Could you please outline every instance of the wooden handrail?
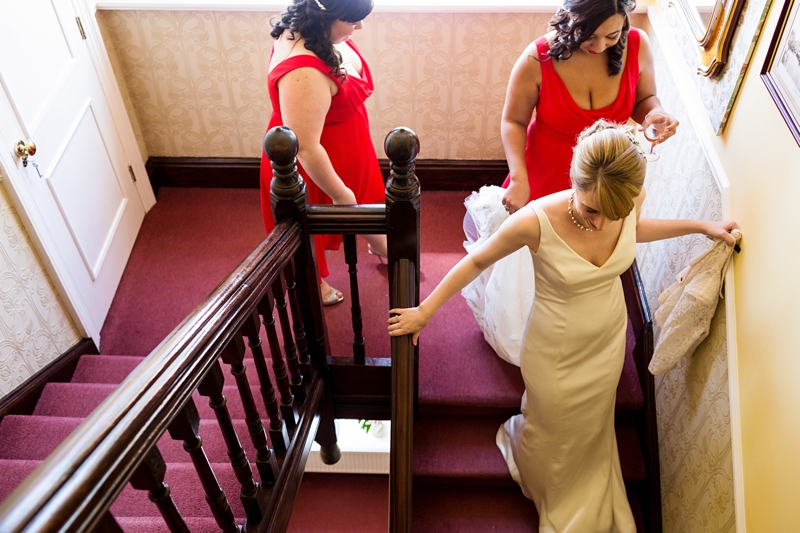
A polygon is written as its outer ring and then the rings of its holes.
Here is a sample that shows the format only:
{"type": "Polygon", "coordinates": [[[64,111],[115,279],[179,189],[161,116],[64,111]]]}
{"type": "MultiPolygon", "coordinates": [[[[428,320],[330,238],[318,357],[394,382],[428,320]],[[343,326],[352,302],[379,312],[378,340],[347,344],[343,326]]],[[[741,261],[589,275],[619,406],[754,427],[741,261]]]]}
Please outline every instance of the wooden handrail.
{"type": "Polygon", "coordinates": [[[212,292],[210,296],[161,343],[80,425],[0,506],[0,521],[4,532],[54,530],[89,531],[97,524],[142,460],[189,398],[247,314],[252,311],[269,286],[300,245],[301,233],[298,223],[285,222],[279,226],[212,292]]]}

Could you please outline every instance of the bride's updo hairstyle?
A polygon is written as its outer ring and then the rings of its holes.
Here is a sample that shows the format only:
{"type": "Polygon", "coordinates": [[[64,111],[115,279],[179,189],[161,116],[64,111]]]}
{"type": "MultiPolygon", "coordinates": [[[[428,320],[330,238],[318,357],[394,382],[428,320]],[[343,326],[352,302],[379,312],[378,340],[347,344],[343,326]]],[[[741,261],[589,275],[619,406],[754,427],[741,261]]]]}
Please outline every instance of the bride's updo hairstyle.
{"type": "Polygon", "coordinates": [[[628,127],[603,120],[599,120],[582,132],[575,147],[570,170],[570,176],[574,188],[583,192],[596,194],[601,214],[610,220],[618,220],[624,218],[631,212],[644,184],[646,169],[646,160],[644,151],[628,127]]]}
{"type": "Polygon", "coordinates": [[[373,8],[373,0],[295,0],[273,26],[270,35],[277,40],[284,31],[289,31],[291,40],[297,38],[298,33],[305,41],[305,48],[312,52],[329,66],[331,75],[344,79],[347,74],[341,69],[342,57],[329,41],[331,25],[338,20],[354,23],[361,21],[369,15],[373,8]]]}
{"type": "Polygon", "coordinates": [[[549,56],[559,60],[569,59],[582,43],[592,36],[599,26],[613,15],[621,14],[624,18],[624,23],[619,40],[616,45],[608,50],[608,70],[610,77],[619,74],[622,68],[622,56],[627,43],[628,32],[630,28],[629,15],[635,8],[636,4],[635,0],[564,0],[563,6],[558,10],[550,22],[550,26],[555,29],[556,35],[550,47],[549,56]]]}

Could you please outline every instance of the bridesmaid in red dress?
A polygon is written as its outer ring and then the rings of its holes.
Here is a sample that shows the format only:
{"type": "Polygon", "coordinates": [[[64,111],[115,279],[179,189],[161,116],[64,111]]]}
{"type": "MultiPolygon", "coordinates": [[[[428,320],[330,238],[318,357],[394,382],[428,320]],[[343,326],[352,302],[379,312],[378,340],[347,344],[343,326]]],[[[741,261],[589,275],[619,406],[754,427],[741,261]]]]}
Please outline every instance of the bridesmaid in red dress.
{"type": "MultiPolygon", "coordinates": [[[[293,130],[298,140],[298,168],[307,186],[309,202],[313,204],[354,204],[383,203],[385,199],[384,184],[370,135],[368,118],[364,103],[374,90],[373,81],[368,67],[351,38],[355,31],[363,27],[363,19],[372,11],[372,0],[295,0],[272,28],[271,35],[275,40],[268,69],[268,88],[273,111],[268,128],[283,124],[293,130]]],[[[262,214],[267,233],[275,227],[270,204],[270,184],[272,172],[268,158],[262,152],[261,173],[262,214]]],[[[316,235],[317,270],[324,279],[329,273],[324,251],[338,249],[342,241],[342,235],[316,235]]],[[[321,295],[326,306],[342,302],[343,294],[321,280],[321,295]]],[[[382,235],[367,235],[371,253],[386,256],[386,238],[382,235]]]]}
{"type": "Polygon", "coordinates": [[[667,116],[667,126],[657,140],[662,142],[674,134],[679,122],[663,110],[657,96],[651,47],[646,33],[631,27],[628,17],[635,7],[635,0],[565,0],[563,6],[550,21],[553,30],[530,44],[517,61],[511,74],[501,122],[501,134],[510,172],[503,186],[507,189],[503,197],[503,205],[511,214],[531,201],[570,187],[569,166],[578,134],[600,118],[624,124],[630,117],[641,125],[650,111],[667,116]]]}

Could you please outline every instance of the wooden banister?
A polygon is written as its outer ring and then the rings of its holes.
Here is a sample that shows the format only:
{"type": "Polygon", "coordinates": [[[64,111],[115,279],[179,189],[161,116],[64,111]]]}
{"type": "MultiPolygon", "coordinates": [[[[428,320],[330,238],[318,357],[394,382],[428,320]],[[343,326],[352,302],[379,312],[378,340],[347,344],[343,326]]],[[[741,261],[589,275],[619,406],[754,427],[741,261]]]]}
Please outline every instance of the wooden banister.
{"type": "Polygon", "coordinates": [[[334,422],[337,411],[335,379],[356,386],[343,410],[358,418],[379,418],[368,414],[392,414],[392,532],[411,531],[411,466],[414,418],[418,386],[418,352],[408,337],[392,339],[392,360],[367,358],[362,349],[357,366],[331,362],[312,238],[315,233],[348,233],[350,272],[355,278],[357,258],[352,234],[387,234],[391,305],[409,307],[419,302],[419,224],[420,190],[413,166],[420,144],[412,131],[402,128],[392,131],[385,142],[393,166],[386,190],[387,205],[343,206],[306,206],[305,187],[296,169],[297,140],[288,128],[274,128],[265,139],[265,148],[274,168],[270,195],[277,228],[154,350],[0,506],[0,531],[121,531],[108,509],[127,482],[149,494],[172,532],[189,530],[164,481],[166,465],[155,444],[165,432],[183,443],[199,477],[205,497],[221,531],[244,531],[281,533],[286,530],[313,439],[319,443],[321,461],[333,465],[340,457],[334,422]],[[195,391],[207,398],[225,442],[229,463],[211,463],[204,453],[198,412],[192,397],[195,391]],[[224,393],[225,375],[242,401],[249,436],[257,455],[248,458],[227,408],[224,393]],[[213,468],[232,468],[239,485],[239,495],[225,493],[213,468]],[[264,325],[274,371],[274,386],[269,374],[260,334],[264,325]],[[247,516],[235,518],[229,501],[239,496],[247,516]],[[255,372],[245,372],[245,343],[252,350],[255,372]],[[280,324],[284,348],[278,340],[275,322],[280,324]],[[251,390],[260,389],[258,402],[251,390]]]}
{"type": "Polygon", "coordinates": [[[0,522],[5,532],[49,530],[67,526],[71,530],[91,530],[98,522],[144,458],[190,398],[246,316],[300,245],[300,227],[296,224],[288,222],[280,225],[223,281],[201,305],[166,338],[0,506],[0,522]]]}

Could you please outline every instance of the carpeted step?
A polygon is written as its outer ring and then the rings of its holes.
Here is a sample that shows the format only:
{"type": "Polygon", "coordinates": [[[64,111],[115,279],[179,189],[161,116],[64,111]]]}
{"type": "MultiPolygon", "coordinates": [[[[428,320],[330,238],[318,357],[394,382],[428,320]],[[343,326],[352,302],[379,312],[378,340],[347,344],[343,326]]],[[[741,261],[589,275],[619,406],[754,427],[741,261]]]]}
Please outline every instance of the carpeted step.
{"type": "Polygon", "coordinates": [[[79,360],[71,380],[74,383],[121,383],[145,358],[141,356],[92,355],[84,355],[79,360]]]}
{"type": "MultiPolygon", "coordinates": [[[[33,460],[44,460],[82,422],[83,418],[75,418],[44,416],[30,416],[8,415],[0,423],[0,459],[33,460]]],[[[199,434],[203,440],[203,447],[210,461],[223,463],[228,460],[227,448],[217,421],[213,419],[205,419],[200,422],[199,434]]],[[[167,432],[158,442],[159,449],[165,461],[175,463],[192,461],[183,448],[182,441],[174,441],[167,432]]],[[[250,438],[247,426],[243,420],[237,419],[233,423],[240,441],[249,459],[254,462],[256,456],[255,449],[250,438]]]]}
{"type": "Polygon", "coordinates": [[[446,491],[436,485],[423,486],[414,486],[413,499],[412,530],[416,533],[482,533],[491,532],[514,533],[530,533],[538,530],[538,514],[532,501],[525,498],[518,487],[474,486],[448,486],[446,491]]]}
{"type": "Polygon", "coordinates": [[[7,415],[0,423],[0,459],[23,460],[43,460],[62,443],[73,430],[82,422],[84,418],[72,418],[52,416],[7,415]]]}
{"type": "MultiPolygon", "coordinates": [[[[45,387],[41,397],[34,411],[34,415],[65,417],[86,417],[109,395],[115,390],[117,384],[73,383],[48,383],[45,387]]],[[[227,400],[227,407],[233,419],[244,419],[244,411],[237,387],[233,385],[225,385],[223,389],[223,394],[227,400]]],[[[193,395],[201,419],[215,420],[214,411],[208,406],[209,400],[196,392],[193,395]]],[[[264,420],[266,412],[261,399],[258,385],[250,386],[258,409],[264,420]]]]}
{"type": "MultiPolygon", "coordinates": [[[[414,427],[414,454],[413,463],[415,482],[426,483],[499,485],[514,485],[505,462],[496,445],[496,435],[499,428],[505,421],[504,417],[435,416],[423,415],[414,427]]],[[[619,425],[615,427],[623,476],[626,481],[639,481],[645,478],[645,469],[640,444],[635,428],[629,425],[619,425]]]]}
{"type": "Polygon", "coordinates": [[[389,479],[386,475],[332,474],[308,473],[304,476],[288,528],[288,533],[376,533],[388,531],[389,507],[389,479]]]}
{"type": "MultiPolygon", "coordinates": [[[[168,527],[161,516],[149,516],[145,517],[115,517],[117,522],[126,533],[163,533],[169,531],[168,527]]],[[[192,533],[219,533],[220,529],[213,518],[184,517],[185,522],[192,533]]]]}
{"type": "Polygon", "coordinates": [[[0,502],[4,501],[22,482],[26,477],[30,475],[41,462],[38,460],[26,460],[0,459],[0,472],[2,472],[2,482],[0,482],[0,502]]]}

